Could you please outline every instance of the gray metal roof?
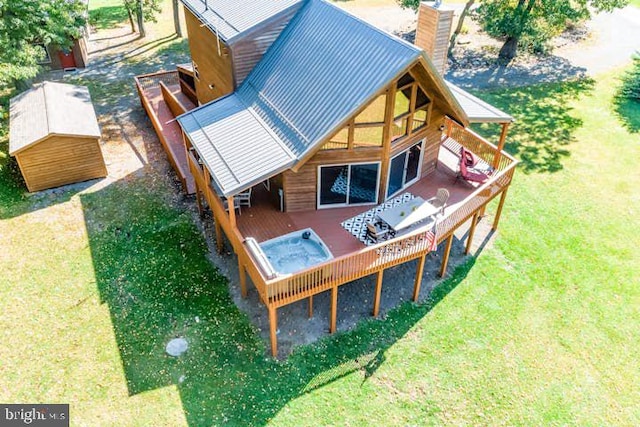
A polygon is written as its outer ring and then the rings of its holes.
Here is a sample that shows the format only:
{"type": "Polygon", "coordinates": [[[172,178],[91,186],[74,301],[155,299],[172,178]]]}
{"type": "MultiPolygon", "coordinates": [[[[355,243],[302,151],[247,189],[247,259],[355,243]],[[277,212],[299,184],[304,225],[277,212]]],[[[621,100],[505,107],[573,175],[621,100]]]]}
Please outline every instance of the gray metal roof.
{"type": "Polygon", "coordinates": [[[303,0],[266,0],[262,1],[250,0],[180,0],[183,4],[214,32],[215,32],[224,40],[231,43],[253,28],[286,10],[289,8],[300,4],[303,0]]]}
{"type": "Polygon", "coordinates": [[[87,87],[53,82],[44,82],[10,100],[10,136],[9,151],[12,156],[22,150],[43,140],[51,135],[67,135],[91,137],[97,137],[101,135],[96,116],[87,87]]]}
{"type": "Polygon", "coordinates": [[[329,136],[346,119],[372,98],[420,56],[421,50],[413,45],[388,34],[353,16],[339,8],[322,0],[309,0],[294,18],[237,91],[246,103],[254,107],[264,120],[269,123],[292,151],[299,157],[329,136]]]}
{"type": "Polygon", "coordinates": [[[295,157],[253,110],[245,105],[236,93],[218,100],[204,108],[195,109],[179,117],[178,121],[198,152],[211,174],[218,191],[226,196],[235,194],[262,181],[268,176],[288,168],[293,164],[295,157]]]}
{"type": "MultiPolygon", "coordinates": [[[[413,63],[423,56],[422,50],[394,36],[388,34],[322,0],[308,0],[238,89],[232,96],[214,101],[180,117],[178,121],[208,166],[213,178],[223,195],[235,194],[293,165],[330,136],[361,107],[375,98],[393,79],[398,77],[413,63]],[[213,148],[219,145],[225,148],[224,153],[213,148]],[[194,122],[190,117],[198,117],[201,123],[194,122]]],[[[441,91],[449,92],[447,86],[441,83],[441,91]]],[[[454,97],[448,94],[451,103],[455,103],[454,97]]]]}
{"type": "Polygon", "coordinates": [[[447,85],[458,102],[461,106],[468,117],[470,122],[481,123],[489,122],[496,123],[509,123],[514,121],[513,117],[455,85],[447,81],[447,85]]]}

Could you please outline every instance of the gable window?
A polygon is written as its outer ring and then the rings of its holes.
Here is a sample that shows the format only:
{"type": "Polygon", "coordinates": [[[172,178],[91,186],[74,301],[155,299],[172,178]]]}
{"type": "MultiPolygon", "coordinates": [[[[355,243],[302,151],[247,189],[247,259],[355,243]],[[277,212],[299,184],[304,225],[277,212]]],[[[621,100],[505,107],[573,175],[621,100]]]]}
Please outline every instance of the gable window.
{"type": "Polygon", "coordinates": [[[386,100],[386,93],[379,96],[373,101],[348,124],[328,141],[321,149],[326,150],[361,148],[382,147],[383,143],[384,123],[386,100]]]}
{"type": "Polygon", "coordinates": [[[431,103],[430,99],[410,74],[405,74],[398,82],[398,88],[396,92],[395,99],[392,129],[391,131],[393,140],[409,135],[427,125],[430,113],[431,103]]]}
{"type": "Polygon", "coordinates": [[[334,165],[320,166],[318,172],[318,207],[335,207],[353,205],[374,204],[377,202],[380,162],[374,162],[372,163],[357,163],[341,165],[334,165]]]}

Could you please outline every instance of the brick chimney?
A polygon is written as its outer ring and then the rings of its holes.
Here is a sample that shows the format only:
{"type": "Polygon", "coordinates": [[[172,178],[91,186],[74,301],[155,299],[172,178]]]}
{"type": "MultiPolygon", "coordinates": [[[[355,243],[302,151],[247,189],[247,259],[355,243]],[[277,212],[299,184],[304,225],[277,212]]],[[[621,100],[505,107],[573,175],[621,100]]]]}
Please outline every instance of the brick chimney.
{"type": "Polygon", "coordinates": [[[431,59],[437,69],[443,76],[447,65],[447,54],[454,14],[454,10],[438,2],[421,2],[418,13],[417,27],[415,41],[415,45],[423,49],[431,59]]]}

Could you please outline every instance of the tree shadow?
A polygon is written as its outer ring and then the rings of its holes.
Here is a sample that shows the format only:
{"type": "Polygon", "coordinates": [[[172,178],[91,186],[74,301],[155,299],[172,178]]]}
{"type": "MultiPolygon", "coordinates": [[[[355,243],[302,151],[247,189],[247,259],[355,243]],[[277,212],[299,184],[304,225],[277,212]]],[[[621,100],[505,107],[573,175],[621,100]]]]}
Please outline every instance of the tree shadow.
{"type": "MultiPolygon", "coordinates": [[[[284,362],[268,358],[264,342],[246,317],[234,304],[229,294],[227,282],[213,266],[206,256],[208,249],[194,222],[193,212],[185,206],[172,208],[163,195],[147,189],[146,177],[118,181],[98,191],[80,195],[100,300],[108,306],[129,394],[133,395],[174,384],[179,392],[188,425],[265,425],[291,400],[353,373],[361,375],[363,385],[385,361],[385,353],[466,277],[474,262],[473,258],[456,269],[454,275],[432,290],[424,303],[407,302],[387,312],[384,320],[368,319],[361,322],[352,330],[325,337],[315,344],[299,347],[284,362]],[[186,337],[190,347],[182,357],[174,358],[165,354],[165,344],[174,337],[186,337]]],[[[396,282],[395,286],[411,286],[396,282]]]]}
{"type": "MultiPolygon", "coordinates": [[[[593,90],[595,82],[591,79],[582,79],[567,82],[544,84],[496,90],[475,91],[475,94],[491,104],[510,113],[516,120],[510,128],[505,148],[521,160],[520,167],[525,173],[540,172],[557,172],[563,168],[563,159],[571,155],[566,146],[576,141],[573,133],[582,125],[582,121],[572,115],[572,108],[568,106],[571,101],[593,90]]],[[[498,127],[484,124],[472,126],[480,133],[493,140],[497,140],[499,133],[498,127]]]]}
{"type": "Polygon", "coordinates": [[[614,111],[624,127],[631,133],[636,133],[640,132],[640,100],[635,100],[618,95],[614,99],[614,111]]]}

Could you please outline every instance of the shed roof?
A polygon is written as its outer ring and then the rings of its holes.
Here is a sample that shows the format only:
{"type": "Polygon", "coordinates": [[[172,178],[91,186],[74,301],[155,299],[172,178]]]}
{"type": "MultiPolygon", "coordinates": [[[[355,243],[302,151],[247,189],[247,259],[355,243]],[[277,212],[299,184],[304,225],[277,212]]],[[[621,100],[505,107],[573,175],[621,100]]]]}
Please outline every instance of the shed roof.
{"type": "Polygon", "coordinates": [[[100,137],[100,131],[90,95],[87,87],[53,82],[44,82],[35,86],[31,89],[11,99],[10,104],[10,118],[9,153],[13,155],[45,139],[51,135],[58,135],[92,137],[100,137]]]}
{"type": "Polygon", "coordinates": [[[515,120],[512,116],[489,104],[459,87],[447,81],[447,85],[461,106],[468,117],[470,122],[481,123],[509,123],[515,120]]]}
{"type": "Polygon", "coordinates": [[[275,171],[287,169],[294,162],[295,157],[282,141],[256,113],[251,107],[247,107],[236,93],[217,100],[214,108],[199,108],[180,116],[179,121],[184,131],[189,137],[211,174],[218,191],[225,195],[234,194],[260,182],[275,171]]]}
{"type": "MultiPolygon", "coordinates": [[[[235,140],[236,150],[228,152],[228,165],[255,171],[236,185],[225,185],[222,173],[214,168],[210,170],[218,185],[223,195],[235,194],[299,161],[335,132],[361,107],[372,100],[395,78],[399,77],[412,64],[424,57],[422,50],[394,36],[388,34],[322,0],[308,0],[234,94],[252,114],[224,114],[230,101],[216,100],[178,118],[185,132],[207,163],[216,164],[216,159],[207,159],[210,142],[228,138],[223,132],[241,132],[244,127],[254,128],[258,117],[277,139],[277,145],[286,148],[294,158],[273,155],[267,150],[259,149],[262,154],[260,158],[268,167],[256,168],[244,155],[245,149],[257,150],[258,141],[239,138],[235,140]],[[220,125],[198,129],[187,121],[189,116],[200,114],[220,118],[220,125]],[[198,138],[204,132],[207,138],[198,138]]],[[[443,82],[437,90],[447,92],[452,104],[457,103],[443,82]]],[[[435,79],[442,81],[435,70],[430,70],[435,79]]],[[[459,107],[453,110],[464,114],[459,107]]]]}
{"type": "Polygon", "coordinates": [[[303,0],[273,0],[258,2],[254,0],[180,0],[186,7],[224,41],[232,43],[259,25],[284,12],[291,7],[299,7],[303,0]]]}

